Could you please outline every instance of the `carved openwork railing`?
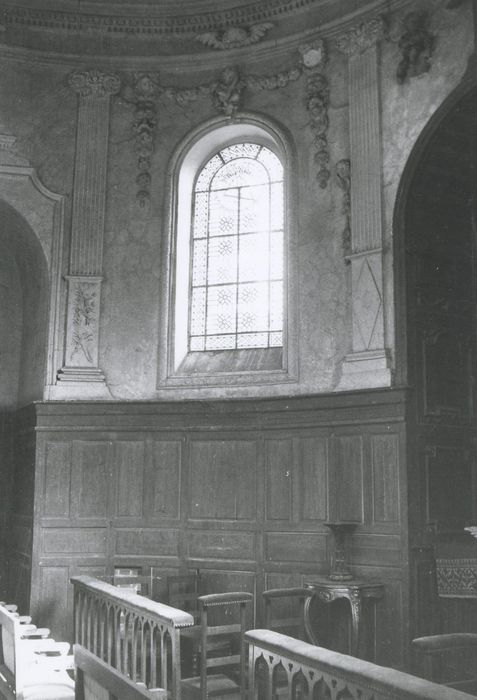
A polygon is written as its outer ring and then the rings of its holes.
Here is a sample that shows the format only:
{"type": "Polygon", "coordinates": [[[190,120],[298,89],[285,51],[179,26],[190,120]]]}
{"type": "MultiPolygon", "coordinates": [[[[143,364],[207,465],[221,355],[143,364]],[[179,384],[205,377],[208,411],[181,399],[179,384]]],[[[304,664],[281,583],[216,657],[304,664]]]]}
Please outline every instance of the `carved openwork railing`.
{"type": "Polygon", "coordinates": [[[98,580],[89,576],[79,576],[71,579],[74,589],[75,655],[77,650],[93,663],[99,659],[103,667],[111,669],[143,688],[154,690],[154,697],[162,697],[166,695],[174,700],[179,700],[181,693],[180,660],[180,630],[194,624],[193,617],[188,613],[148,599],[129,591],[98,580]]]}
{"type": "Polygon", "coordinates": [[[376,700],[470,700],[476,697],[391,669],[380,666],[303,642],[284,635],[266,630],[251,630],[244,635],[249,647],[249,700],[271,700],[278,697],[293,700],[376,700]]]}

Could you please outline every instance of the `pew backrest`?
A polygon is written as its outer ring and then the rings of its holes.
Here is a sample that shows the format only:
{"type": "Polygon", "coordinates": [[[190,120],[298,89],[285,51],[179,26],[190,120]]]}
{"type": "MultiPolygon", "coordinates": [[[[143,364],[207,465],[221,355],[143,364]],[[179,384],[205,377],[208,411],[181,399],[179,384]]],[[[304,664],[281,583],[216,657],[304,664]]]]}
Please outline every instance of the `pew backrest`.
{"type": "Polygon", "coordinates": [[[33,629],[22,629],[24,625],[16,612],[11,612],[6,606],[0,605],[0,694],[4,696],[9,700],[23,700],[33,693],[45,700],[55,697],[74,698],[74,683],[65,671],[74,667],[72,656],[68,655],[69,644],[59,645],[52,640],[41,639],[35,640],[28,636],[23,636],[23,632],[31,633],[33,629]],[[45,656],[45,651],[54,656],[45,656]]]}
{"type": "Polygon", "coordinates": [[[296,697],[345,698],[349,700],[473,700],[474,696],[389,668],[384,667],[346,655],[303,642],[291,637],[267,630],[251,630],[244,635],[249,647],[249,698],[296,697]]]}
{"type": "Polygon", "coordinates": [[[83,686],[85,674],[96,683],[104,683],[104,688],[108,689],[107,683],[121,683],[125,688],[131,686],[133,695],[125,694],[124,698],[155,698],[168,697],[172,700],[180,700],[181,685],[180,633],[183,628],[194,626],[193,616],[180,610],[151,600],[126,589],[116,587],[89,576],[80,576],[70,579],[74,586],[75,655],[80,672],[76,683],[83,686]]]}

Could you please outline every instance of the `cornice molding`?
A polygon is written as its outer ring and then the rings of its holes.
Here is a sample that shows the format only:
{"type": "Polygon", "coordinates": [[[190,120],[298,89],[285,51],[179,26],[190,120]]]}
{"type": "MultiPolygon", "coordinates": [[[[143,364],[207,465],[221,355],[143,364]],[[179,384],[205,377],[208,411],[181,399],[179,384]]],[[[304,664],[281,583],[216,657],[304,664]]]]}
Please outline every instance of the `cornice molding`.
{"type": "MultiPolygon", "coordinates": [[[[267,59],[278,61],[284,58],[301,44],[312,42],[318,37],[328,39],[333,46],[336,39],[351,28],[369,20],[383,12],[395,12],[413,6],[413,0],[392,0],[391,8],[388,0],[370,0],[363,7],[345,16],[322,23],[309,23],[307,28],[269,40],[266,38],[254,45],[252,51],[249,46],[227,49],[227,62],[252,65],[267,59]]],[[[201,73],[208,70],[216,70],[223,67],[225,52],[212,49],[208,51],[199,48],[200,54],[200,62],[195,52],[181,52],[178,48],[172,53],[160,53],[160,46],[154,55],[141,53],[139,45],[138,50],[125,54],[88,52],[88,65],[96,64],[113,71],[127,68],[139,71],[152,71],[171,72],[171,76],[176,74],[178,70],[186,70],[191,73],[201,73]]],[[[3,36],[0,42],[0,56],[5,60],[36,63],[44,65],[81,67],[85,65],[85,54],[38,48],[18,45],[3,36]]],[[[314,9],[316,21],[316,12],[319,6],[315,1],[309,6],[310,12],[314,9]]],[[[0,0],[0,19],[6,7],[0,0]]],[[[33,29],[41,30],[43,26],[31,24],[33,29]]],[[[189,45],[198,43],[188,37],[189,45]]],[[[173,32],[169,31],[169,39],[174,38],[173,32]]],[[[190,33],[195,35],[196,27],[190,33]]]]}
{"type": "Polygon", "coordinates": [[[318,7],[324,0],[262,0],[244,6],[232,7],[220,11],[204,12],[179,15],[158,13],[152,9],[139,16],[125,14],[120,15],[40,9],[25,7],[16,7],[7,3],[0,5],[0,11],[3,15],[5,26],[24,26],[38,28],[77,31],[97,31],[114,34],[179,35],[187,35],[210,30],[215,30],[219,27],[230,27],[264,22],[283,18],[299,11],[318,7]]]}

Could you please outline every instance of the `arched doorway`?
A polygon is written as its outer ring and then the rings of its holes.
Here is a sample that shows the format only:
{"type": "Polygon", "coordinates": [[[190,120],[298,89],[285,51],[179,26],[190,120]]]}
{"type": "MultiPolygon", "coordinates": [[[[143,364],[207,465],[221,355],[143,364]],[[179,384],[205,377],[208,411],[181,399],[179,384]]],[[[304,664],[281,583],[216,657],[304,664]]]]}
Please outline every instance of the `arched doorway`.
{"type": "Polygon", "coordinates": [[[477,88],[473,87],[443,106],[421,137],[403,179],[398,207],[396,256],[405,274],[398,275],[397,298],[401,298],[401,335],[406,339],[401,348],[403,378],[410,387],[408,434],[408,484],[409,528],[413,574],[411,599],[414,605],[412,636],[440,631],[477,629],[477,613],[461,603],[441,607],[440,623],[436,613],[431,562],[434,557],[477,557],[477,547],[463,527],[477,521],[475,446],[476,429],[475,408],[477,279],[476,275],[477,133],[477,88]]]}
{"type": "Polygon", "coordinates": [[[32,401],[42,399],[45,379],[47,324],[48,279],[47,266],[39,241],[24,218],[11,206],[0,200],[0,285],[2,300],[0,307],[0,407],[2,411],[15,409],[32,401]]]}

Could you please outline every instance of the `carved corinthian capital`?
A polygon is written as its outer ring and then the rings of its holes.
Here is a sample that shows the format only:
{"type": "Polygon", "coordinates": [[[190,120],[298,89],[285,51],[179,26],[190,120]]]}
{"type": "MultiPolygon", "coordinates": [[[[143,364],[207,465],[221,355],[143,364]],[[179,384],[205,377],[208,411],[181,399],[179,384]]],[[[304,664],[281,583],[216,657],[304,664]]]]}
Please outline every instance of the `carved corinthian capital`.
{"type": "Polygon", "coordinates": [[[115,94],[120,90],[120,79],[118,75],[110,73],[104,73],[98,70],[82,71],[77,71],[72,73],[68,76],[68,80],[70,88],[82,96],[95,95],[93,96],[103,97],[115,94]]]}
{"type": "Polygon", "coordinates": [[[342,35],[337,38],[336,43],[337,49],[349,56],[365,51],[378,43],[383,38],[385,29],[384,21],[382,17],[377,17],[367,22],[354,27],[350,29],[342,35]]]}

